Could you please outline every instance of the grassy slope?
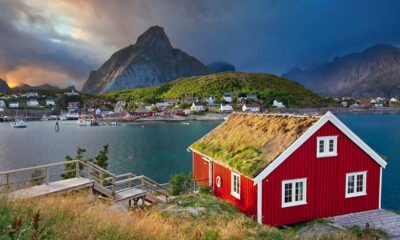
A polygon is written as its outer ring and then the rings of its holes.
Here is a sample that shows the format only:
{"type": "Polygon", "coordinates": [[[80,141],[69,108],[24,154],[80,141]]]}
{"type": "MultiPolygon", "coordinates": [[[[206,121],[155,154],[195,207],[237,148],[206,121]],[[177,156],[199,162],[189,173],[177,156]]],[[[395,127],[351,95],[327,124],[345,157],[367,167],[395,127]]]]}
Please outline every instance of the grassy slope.
{"type": "Polygon", "coordinates": [[[200,97],[212,96],[221,97],[224,92],[232,92],[236,97],[240,94],[255,93],[262,99],[269,104],[276,98],[287,104],[289,102],[290,106],[311,106],[325,104],[326,100],[313,93],[298,83],[270,74],[258,73],[225,72],[223,73],[213,74],[205,76],[189,77],[181,78],[164,85],[147,88],[130,90],[126,90],[105,94],[105,96],[113,98],[119,97],[123,97],[128,100],[131,99],[139,99],[143,100],[169,98],[179,98],[184,94],[200,97]]]}
{"type": "MultiPolygon", "coordinates": [[[[8,236],[15,234],[15,227],[11,226],[15,219],[21,219],[21,224],[19,228],[20,239],[30,239],[35,230],[32,220],[36,212],[40,209],[40,220],[37,228],[40,232],[40,239],[297,239],[297,228],[290,228],[283,230],[259,225],[254,221],[240,213],[231,205],[208,195],[198,196],[185,196],[179,197],[169,204],[159,205],[145,209],[136,209],[128,213],[112,210],[106,203],[89,199],[85,192],[74,196],[46,197],[38,200],[28,200],[12,202],[0,197],[0,239],[16,239],[8,236]],[[206,209],[196,216],[186,213],[176,213],[189,208],[196,208],[199,207],[206,209]]],[[[359,238],[352,232],[338,231],[325,236],[323,239],[371,239],[369,235],[359,238]]]]}

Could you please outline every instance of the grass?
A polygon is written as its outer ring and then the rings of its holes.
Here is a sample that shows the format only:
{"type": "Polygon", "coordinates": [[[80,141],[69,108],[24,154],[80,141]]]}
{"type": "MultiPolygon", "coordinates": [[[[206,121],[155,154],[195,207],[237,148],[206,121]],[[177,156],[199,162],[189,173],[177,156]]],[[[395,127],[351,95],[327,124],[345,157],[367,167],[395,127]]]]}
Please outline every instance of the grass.
{"type": "Polygon", "coordinates": [[[220,126],[192,145],[193,148],[223,164],[238,171],[248,177],[253,178],[291,144],[314,123],[320,118],[314,117],[291,117],[283,115],[258,115],[237,113],[232,115],[220,126]]]}
{"type": "MultiPolygon", "coordinates": [[[[279,229],[260,225],[251,219],[245,216],[229,203],[221,201],[210,195],[204,194],[197,196],[179,196],[168,204],[161,204],[150,207],[132,209],[128,212],[118,210],[104,202],[89,197],[85,191],[81,193],[63,196],[51,196],[38,199],[11,201],[4,197],[0,198],[0,239],[144,239],[253,239],[299,239],[296,228],[279,229]],[[187,210],[202,209],[196,214],[192,214],[187,210]]],[[[359,238],[359,234],[349,231],[326,236],[319,239],[337,239],[336,237],[343,239],[370,239],[368,235],[363,235],[359,238]]]]}

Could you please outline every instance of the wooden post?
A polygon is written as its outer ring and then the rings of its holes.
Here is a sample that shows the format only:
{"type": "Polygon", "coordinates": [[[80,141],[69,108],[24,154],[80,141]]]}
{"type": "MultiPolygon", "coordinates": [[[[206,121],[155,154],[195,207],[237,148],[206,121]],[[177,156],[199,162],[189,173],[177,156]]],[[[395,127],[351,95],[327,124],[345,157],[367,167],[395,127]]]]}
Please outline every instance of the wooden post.
{"type": "Polygon", "coordinates": [[[115,194],[116,189],[115,182],[116,184],[116,179],[114,175],[112,178],[112,196],[116,195],[115,194]]]}
{"type": "MultiPolygon", "coordinates": [[[[131,179],[128,183],[128,187],[131,188],[132,188],[132,183],[131,179]]],[[[132,178],[133,176],[134,175],[130,173],[128,176],[128,178],[132,178]]]]}
{"type": "Polygon", "coordinates": [[[45,184],[48,185],[49,183],[49,169],[47,166],[45,169],[45,184]]]}
{"type": "Polygon", "coordinates": [[[76,167],[76,178],[79,178],[80,176],[80,168],[79,161],[78,161],[75,163],[76,167]]]}
{"type": "Polygon", "coordinates": [[[90,181],[91,179],[91,175],[92,167],[89,163],[87,170],[87,176],[90,181]]]}
{"type": "Polygon", "coordinates": [[[6,174],[6,184],[7,192],[10,188],[10,178],[9,174],[6,174]]]}

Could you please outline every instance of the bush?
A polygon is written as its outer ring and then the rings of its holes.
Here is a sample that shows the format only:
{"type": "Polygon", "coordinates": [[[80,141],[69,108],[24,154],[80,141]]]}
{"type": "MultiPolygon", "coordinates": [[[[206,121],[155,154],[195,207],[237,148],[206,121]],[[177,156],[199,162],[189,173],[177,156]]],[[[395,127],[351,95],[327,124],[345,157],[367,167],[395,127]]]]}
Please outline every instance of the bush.
{"type": "Polygon", "coordinates": [[[207,186],[200,186],[200,191],[199,189],[200,194],[210,194],[212,190],[212,188],[207,186]]]}
{"type": "Polygon", "coordinates": [[[171,186],[171,194],[175,196],[179,195],[183,193],[187,193],[190,192],[191,186],[192,175],[191,173],[187,175],[181,173],[172,176],[169,181],[169,183],[171,186]]]}

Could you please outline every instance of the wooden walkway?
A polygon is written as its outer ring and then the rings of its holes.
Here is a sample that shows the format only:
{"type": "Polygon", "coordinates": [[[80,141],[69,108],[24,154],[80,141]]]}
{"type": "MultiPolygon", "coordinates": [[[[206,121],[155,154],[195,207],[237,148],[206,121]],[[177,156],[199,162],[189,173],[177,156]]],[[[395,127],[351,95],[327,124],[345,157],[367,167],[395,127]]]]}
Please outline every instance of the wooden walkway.
{"type": "Polygon", "coordinates": [[[53,194],[69,191],[73,191],[91,187],[93,187],[94,181],[90,180],[86,178],[81,177],[79,178],[74,178],[52,182],[48,184],[44,184],[18,190],[11,193],[10,194],[11,197],[17,199],[21,199],[38,197],[53,194]]]}
{"type": "Polygon", "coordinates": [[[68,162],[61,162],[0,172],[0,190],[5,189],[8,191],[12,198],[16,199],[33,198],[53,194],[78,190],[88,188],[98,193],[111,199],[115,202],[122,202],[127,201],[130,205],[132,200],[137,204],[139,200],[149,203],[164,202],[168,202],[168,189],[149,178],[143,175],[139,176],[131,173],[116,175],[104,169],[93,163],[79,160],[73,160],[68,162]],[[76,177],[71,178],[64,180],[58,180],[51,181],[56,176],[67,173],[76,177]],[[65,170],[60,173],[59,168],[66,165],[75,166],[72,170],[65,170]],[[21,178],[19,174],[26,174],[24,176],[32,174],[30,178],[21,178]],[[27,187],[35,182],[39,182],[38,185],[27,187]],[[40,177],[33,174],[39,172],[40,177]],[[52,174],[51,170],[57,172],[52,174]]]}
{"type": "Polygon", "coordinates": [[[338,225],[346,227],[351,227],[356,225],[362,228],[365,228],[367,222],[371,227],[384,230],[388,235],[389,239],[400,239],[400,215],[383,209],[379,209],[375,210],[367,211],[332,217],[328,219],[338,225]]]}

